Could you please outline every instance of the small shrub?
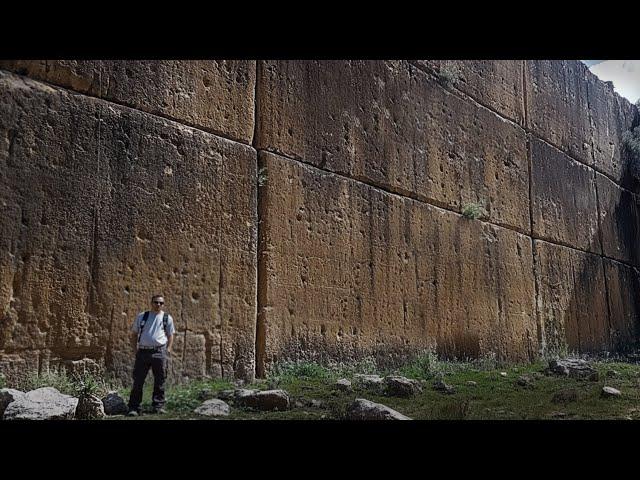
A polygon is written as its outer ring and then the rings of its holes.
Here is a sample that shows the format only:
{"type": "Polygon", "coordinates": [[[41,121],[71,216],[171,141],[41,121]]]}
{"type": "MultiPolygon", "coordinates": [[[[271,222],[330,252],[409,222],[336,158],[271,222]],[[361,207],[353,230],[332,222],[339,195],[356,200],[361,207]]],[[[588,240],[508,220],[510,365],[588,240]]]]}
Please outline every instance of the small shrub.
{"type": "Polygon", "coordinates": [[[462,215],[466,218],[471,219],[475,219],[473,220],[479,219],[488,215],[488,213],[482,204],[476,203],[468,203],[463,206],[462,211],[462,215]]]}
{"type": "Polygon", "coordinates": [[[17,389],[26,392],[45,387],[52,387],[64,394],[71,395],[76,395],[76,386],[73,381],[64,371],[60,372],[53,370],[39,374],[36,372],[31,372],[21,379],[16,386],[17,389]]]}
{"type": "Polygon", "coordinates": [[[433,350],[426,350],[424,353],[416,357],[413,361],[402,367],[398,371],[400,374],[409,378],[422,379],[429,379],[443,375],[443,370],[442,365],[436,354],[433,350]]]}
{"type": "Polygon", "coordinates": [[[460,81],[461,77],[460,71],[457,66],[452,64],[448,64],[441,67],[438,73],[438,80],[440,84],[446,88],[450,88],[456,85],[460,81]]]}
{"type": "Polygon", "coordinates": [[[265,167],[261,167],[258,171],[257,178],[258,186],[260,187],[264,186],[267,182],[268,178],[267,168],[265,167]]]}

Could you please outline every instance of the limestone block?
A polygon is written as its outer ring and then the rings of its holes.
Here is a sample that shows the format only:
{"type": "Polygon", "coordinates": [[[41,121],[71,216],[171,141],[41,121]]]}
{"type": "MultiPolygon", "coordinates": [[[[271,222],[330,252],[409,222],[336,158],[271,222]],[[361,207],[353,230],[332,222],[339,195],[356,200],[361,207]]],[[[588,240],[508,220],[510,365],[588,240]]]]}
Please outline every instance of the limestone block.
{"type": "Polygon", "coordinates": [[[639,266],[640,256],[638,239],[640,239],[640,213],[638,209],[638,197],[627,190],[620,187],[603,175],[596,173],[596,182],[599,202],[600,224],[602,234],[603,254],[623,262],[639,266]]]}
{"type": "Polygon", "coordinates": [[[624,264],[608,259],[603,259],[605,273],[606,277],[610,317],[611,333],[610,331],[612,348],[617,351],[632,349],[637,343],[640,332],[638,328],[640,321],[640,305],[639,301],[640,283],[640,278],[637,270],[624,264]]]}
{"type": "Polygon", "coordinates": [[[592,169],[572,159],[557,149],[533,137],[531,144],[531,184],[533,227],[534,236],[556,243],[562,243],[580,249],[600,254],[600,243],[598,231],[598,211],[595,184],[595,174],[592,169]]]}
{"type": "Polygon", "coordinates": [[[281,358],[306,358],[322,355],[347,360],[378,352],[387,361],[400,352],[414,352],[435,346],[444,356],[471,357],[494,351],[501,358],[529,359],[537,350],[531,239],[513,231],[482,222],[469,220],[455,213],[402,197],[272,154],[261,154],[261,161],[271,174],[262,194],[260,259],[264,282],[261,288],[262,306],[258,330],[265,328],[266,345],[259,355],[268,363],[281,358]]]}
{"type": "Polygon", "coordinates": [[[542,241],[534,240],[534,246],[536,257],[536,280],[538,284],[538,305],[543,349],[549,353],[560,353],[567,350],[571,352],[591,352],[609,348],[609,337],[607,303],[602,257],[542,241]]]}
{"type": "Polygon", "coordinates": [[[348,176],[396,192],[459,211],[467,203],[483,203],[493,223],[510,226],[522,232],[529,232],[528,173],[525,133],[521,128],[473,102],[447,91],[431,77],[406,61],[270,61],[261,63],[257,89],[259,97],[257,143],[258,147],[312,164],[322,169],[348,176]]]}
{"type": "Polygon", "coordinates": [[[243,363],[252,351],[255,336],[256,154],[250,147],[141,112],[68,92],[16,75],[0,72],[0,206],[5,221],[0,224],[0,302],[3,306],[3,327],[0,331],[0,350],[49,348],[60,358],[97,358],[104,353],[106,366],[128,380],[134,360],[129,331],[137,313],[149,309],[150,295],[158,293],[165,295],[165,310],[173,315],[178,331],[190,330],[199,335],[212,334],[221,324],[227,350],[223,361],[243,371],[252,367],[243,363]]]}
{"type": "Polygon", "coordinates": [[[579,61],[541,60],[526,60],[525,65],[525,83],[528,127],[537,135],[587,165],[593,165],[592,131],[590,119],[586,77],[588,72],[587,67],[579,61]]]}
{"type": "Polygon", "coordinates": [[[147,60],[1,60],[0,69],[8,70],[82,93],[112,101],[154,114],[163,116],[245,143],[251,143],[254,126],[255,61],[251,60],[147,60]]]}
{"type": "Polygon", "coordinates": [[[441,73],[453,72],[456,77],[455,88],[467,94],[479,102],[520,125],[524,125],[524,103],[523,74],[524,62],[520,60],[418,60],[417,64],[432,71],[437,76],[441,73]]]}

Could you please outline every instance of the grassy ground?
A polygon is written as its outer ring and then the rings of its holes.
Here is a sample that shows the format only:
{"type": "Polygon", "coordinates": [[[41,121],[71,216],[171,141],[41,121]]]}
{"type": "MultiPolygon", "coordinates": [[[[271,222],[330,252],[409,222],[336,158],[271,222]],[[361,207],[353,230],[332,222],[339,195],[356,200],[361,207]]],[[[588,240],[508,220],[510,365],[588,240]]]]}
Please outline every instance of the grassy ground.
{"type": "MultiPolygon", "coordinates": [[[[594,382],[563,377],[547,376],[542,373],[547,363],[501,367],[492,362],[441,362],[431,356],[426,356],[394,372],[376,372],[382,375],[389,373],[397,373],[425,382],[423,392],[411,398],[388,397],[356,386],[352,392],[340,392],[335,387],[335,381],[340,377],[353,378],[353,373],[372,373],[373,368],[325,368],[313,363],[290,364],[280,367],[268,379],[243,387],[257,389],[280,388],[288,392],[294,405],[291,410],[280,412],[254,412],[231,407],[231,414],[225,419],[282,420],[343,420],[347,406],[356,398],[363,398],[386,405],[414,419],[429,420],[457,420],[588,419],[640,419],[640,365],[614,361],[593,361],[593,366],[598,370],[600,379],[594,382]],[[448,395],[434,390],[431,385],[435,379],[442,379],[457,390],[454,394],[448,395]],[[603,398],[600,393],[604,385],[616,388],[623,393],[619,398],[603,398]],[[516,382],[521,375],[529,376],[531,385],[522,387],[516,382]],[[320,400],[322,405],[314,407],[307,405],[311,399],[320,400]],[[565,402],[553,399],[560,391],[565,397],[565,402]],[[296,401],[305,404],[296,406],[296,401]]],[[[162,415],[143,414],[138,420],[167,419],[207,419],[193,413],[193,409],[202,403],[197,394],[204,389],[215,391],[234,388],[233,384],[226,380],[192,382],[187,385],[169,387],[167,391],[167,413],[162,415]]],[[[147,381],[143,403],[143,411],[150,411],[151,376],[147,381]]],[[[120,393],[128,399],[128,389],[122,389],[120,393]]]]}

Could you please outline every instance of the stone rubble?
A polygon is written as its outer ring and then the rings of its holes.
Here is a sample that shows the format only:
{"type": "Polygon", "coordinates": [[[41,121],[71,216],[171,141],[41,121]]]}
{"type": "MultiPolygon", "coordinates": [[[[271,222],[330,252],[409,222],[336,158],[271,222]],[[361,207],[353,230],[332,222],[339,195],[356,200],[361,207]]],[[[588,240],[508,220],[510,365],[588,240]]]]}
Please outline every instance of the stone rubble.
{"type": "Polygon", "coordinates": [[[362,398],[358,398],[347,408],[346,417],[349,420],[410,420],[412,419],[382,404],[376,403],[362,398]]]}
{"type": "Polygon", "coordinates": [[[77,405],[78,405],[78,399],[74,397],[60,393],[57,389],[50,387],[44,387],[29,392],[9,404],[6,409],[3,416],[3,420],[41,420],[70,419],[74,418],[77,405]]]}
{"type": "Polygon", "coordinates": [[[211,399],[206,401],[201,405],[194,410],[194,414],[205,416],[228,416],[230,412],[230,406],[225,402],[219,399],[211,399]]]}

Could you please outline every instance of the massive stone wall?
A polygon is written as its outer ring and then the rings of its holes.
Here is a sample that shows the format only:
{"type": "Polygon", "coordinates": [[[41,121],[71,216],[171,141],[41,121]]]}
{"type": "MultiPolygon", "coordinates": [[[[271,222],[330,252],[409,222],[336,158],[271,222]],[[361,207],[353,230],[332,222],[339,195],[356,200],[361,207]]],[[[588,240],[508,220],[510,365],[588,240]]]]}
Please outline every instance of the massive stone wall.
{"type": "Polygon", "coordinates": [[[151,293],[163,292],[178,329],[171,378],[214,376],[250,378],[282,359],[350,360],[372,355],[381,363],[394,363],[430,347],[447,356],[470,357],[492,353],[505,360],[531,360],[542,352],[620,350],[631,347],[638,336],[638,185],[628,171],[630,160],[622,147],[621,135],[639,121],[637,109],[575,61],[0,61],[0,307],[0,370],[9,376],[88,356],[125,380],[131,372],[132,349],[127,331],[136,314],[147,307],[151,293]],[[473,221],[460,214],[468,203],[482,204],[486,214],[473,221]]]}

